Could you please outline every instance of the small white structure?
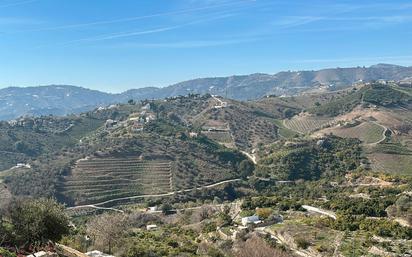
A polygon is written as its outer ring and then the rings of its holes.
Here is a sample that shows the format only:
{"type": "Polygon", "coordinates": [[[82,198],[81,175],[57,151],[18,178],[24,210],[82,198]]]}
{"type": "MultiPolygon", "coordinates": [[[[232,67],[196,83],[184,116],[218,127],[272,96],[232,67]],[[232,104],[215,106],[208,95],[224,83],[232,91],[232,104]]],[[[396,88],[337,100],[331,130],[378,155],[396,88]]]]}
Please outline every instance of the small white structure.
{"type": "Polygon", "coordinates": [[[149,225],[147,225],[146,228],[148,231],[155,230],[157,230],[158,226],[157,228],[157,225],[153,224],[149,225]]]}
{"type": "Polygon", "coordinates": [[[148,207],[148,211],[150,212],[154,212],[158,211],[158,206],[150,206],[152,207],[148,207]]]}
{"type": "Polygon", "coordinates": [[[143,110],[150,110],[151,109],[150,104],[151,103],[148,103],[141,108],[143,110]]]}
{"type": "Polygon", "coordinates": [[[190,132],[189,134],[190,138],[194,138],[198,137],[198,133],[194,132],[190,132]]]}
{"type": "Polygon", "coordinates": [[[92,251],[88,252],[85,254],[90,257],[114,257],[114,256],[106,254],[97,250],[92,251]]]}
{"type": "Polygon", "coordinates": [[[131,117],[127,120],[132,121],[139,121],[140,117],[138,116],[136,117],[131,117]]]}
{"type": "Polygon", "coordinates": [[[18,164],[14,167],[19,168],[26,168],[30,169],[31,167],[31,165],[23,163],[16,163],[18,164]]]}
{"type": "Polygon", "coordinates": [[[18,123],[18,121],[16,120],[12,120],[8,121],[9,125],[12,126],[16,126],[18,123]]]}
{"type": "Polygon", "coordinates": [[[118,124],[119,123],[115,120],[110,119],[106,120],[105,127],[107,128],[112,127],[118,124]]]}
{"type": "Polygon", "coordinates": [[[43,257],[52,256],[52,254],[47,253],[44,251],[39,251],[41,252],[34,253],[30,255],[27,255],[27,257],[43,257]]]}
{"type": "Polygon", "coordinates": [[[257,224],[261,222],[258,216],[256,215],[252,215],[254,216],[250,216],[242,218],[241,222],[243,226],[246,226],[250,224],[257,224]]]}
{"type": "Polygon", "coordinates": [[[331,211],[324,210],[316,207],[306,205],[302,205],[302,208],[306,209],[308,212],[312,212],[316,213],[330,217],[335,220],[336,220],[336,214],[331,211]]]}
{"type": "Polygon", "coordinates": [[[146,116],[145,121],[146,119],[146,123],[147,123],[156,119],[156,117],[152,114],[148,114],[150,115],[146,116]]]}

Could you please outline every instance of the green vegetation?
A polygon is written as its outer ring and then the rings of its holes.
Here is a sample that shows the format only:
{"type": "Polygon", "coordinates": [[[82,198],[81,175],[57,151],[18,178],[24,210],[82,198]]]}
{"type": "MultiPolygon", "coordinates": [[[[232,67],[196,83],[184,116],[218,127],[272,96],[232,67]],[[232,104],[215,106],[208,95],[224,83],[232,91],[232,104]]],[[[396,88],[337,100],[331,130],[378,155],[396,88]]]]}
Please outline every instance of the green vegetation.
{"type": "Polygon", "coordinates": [[[18,163],[23,163],[31,161],[43,155],[50,155],[64,148],[72,147],[83,137],[94,131],[103,124],[102,120],[92,118],[80,117],[67,117],[63,118],[47,117],[42,117],[38,118],[27,118],[17,122],[14,126],[7,123],[0,123],[0,156],[0,171],[13,167],[18,163]]]}
{"type": "MultiPolygon", "coordinates": [[[[342,129],[342,138],[331,135],[315,139],[299,134],[295,130],[304,134],[329,125],[331,118],[301,115],[284,122],[278,119],[301,110],[298,103],[292,104],[292,98],[263,100],[258,103],[243,103],[228,101],[228,107],[214,108],[218,101],[210,96],[191,95],[158,101],[131,102],[110,109],[96,110],[83,115],[63,118],[48,117],[38,118],[37,127],[22,123],[16,127],[6,124],[1,125],[0,148],[11,161],[0,175],[0,203],[4,210],[0,211],[0,255],[12,255],[16,250],[13,246],[31,251],[44,249],[46,240],[58,241],[84,252],[95,249],[118,256],[221,256],[226,257],[291,256],[287,249],[306,250],[323,256],[342,255],[367,255],[372,246],[396,256],[404,254],[411,250],[412,230],[404,224],[411,224],[411,177],[389,175],[378,171],[403,167],[401,172],[410,173],[411,157],[409,127],[401,126],[401,136],[396,129],[382,143],[365,145],[361,142],[374,143],[381,139],[383,128],[372,122],[366,122],[342,129]],[[37,200],[41,196],[52,196],[69,206],[105,202],[97,206],[83,206],[67,209],[66,213],[74,216],[70,219],[65,214],[64,207],[51,200],[37,200]],[[263,222],[241,228],[242,217],[258,215],[263,222]],[[252,152],[256,157],[256,165],[236,149],[252,152]],[[32,200],[15,201],[10,192],[15,196],[31,196],[32,200]],[[16,161],[30,164],[25,167],[8,168],[16,165],[16,161]],[[255,226],[264,226],[260,233],[256,233],[255,226]],[[154,206],[159,210],[154,212],[146,208],[154,206]],[[273,102],[282,103],[280,107],[273,107],[273,102]],[[204,186],[226,181],[208,188],[204,186]],[[76,228],[68,229],[72,221],[76,228]]],[[[409,100],[402,94],[409,94],[391,85],[386,89],[373,84],[351,92],[335,93],[322,97],[299,97],[298,101],[306,101],[302,106],[316,105],[316,108],[326,108],[330,99],[361,95],[361,102],[370,104],[377,99],[387,106],[405,105],[409,100]],[[393,102],[381,97],[387,90],[395,90],[393,102]]]]}
{"type": "Polygon", "coordinates": [[[384,137],[383,132],[384,134],[384,128],[381,126],[373,122],[364,122],[359,125],[353,127],[345,128],[338,128],[331,130],[331,133],[335,135],[340,137],[351,138],[357,138],[361,140],[363,142],[367,144],[375,143],[383,139],[384,137]]]}
{"type": "Polygon", "coordinates": [[[265,150],[266,156],[262,158],[256,169],[256,174],[260,176],[269,176],[281,180],[296,180],[300,179],[313,180],[318,179],[324,176],[329,176],[342,175],[351,170],[355,170],[360,165],[361,155],[361,149],[359,145],[359,141],[354,139],[342,139],[335,137],[330,137],[320,140],[310,140],[306,141],[298,140],[290,142],[281,141],[270,146],[265,150]]]}
{"type": "Polygon", "coordinates": [[[65,215],[63,206],[58,204],[54,200],[39,199],[37,200],[20,200],[14,201],[4,210],[5,216],[0,218],[0,241],[1,245],[12,246],[18,246],[23,248],[27,248],[38,245],[45,245],[49,240],[53,241],[57,241],[61,239],[63,235],[67,235],[69,232],[69,218],[65,215]]]}
{"type": "Polygon", "coordinates": [[[17,257],[17,255],[16,254],[9,251],[5,249],[0,247],[0,256],[5,257],[17,257]]]}
{"type": "Polygon", "coordinates": [[[286,128],[283,124],[282,120],[274,120],[275,123],[278,128],[278,133],[280,137],[285,138],[293,138],[298,136],[300,134],[290,129],[286,128]]]}
{"type": "Polygon", "coordinates": [[[399,143],[384,142],[386,143],[381,143],[376,145],[372,150],[374,152],[387,154],[406,155],[412,155],[412,150],[409,149],[405,146],[399,143]]]}
{"type": "Polygon", "coordinates": [[[378,105],[385,106],[393,106],[404,105],[410,102],[412,99],[411,95],[397,89],[399,88],[395,86],[382,85],[384,84],[373,84],[363,92],[363,101],[378,105]]]}
{"type": "Polygon", "coordinates": [[[363,103],[367,105],[368,104],[372,104],[380,106],[388,107],[397,106],[402,106],[406,105],[412,101],[412,97],[411,95],[399,90],[398,86],[392,85],[386,85],[378,83],[372,83],[374,84],[366,85],[358,90],[352,91],[345,95],[331,101],[331,102],[320,105],[309,109],[309,113],[310,112],[320,116],[326,115],[327,116],[336,116],[350,111],[357,106],[363,103]]]}
{"type": "Polygon", "coordinates": [[[332,122],[333,120],[328,118],[314,117],[309,116],[303,117],[295,116],[294,118],[286,120],[284,120],[284,126],[291,130],[295,131],[299,133],[303,134],[315,131],[322,128],[326,126],[332,122]]]}

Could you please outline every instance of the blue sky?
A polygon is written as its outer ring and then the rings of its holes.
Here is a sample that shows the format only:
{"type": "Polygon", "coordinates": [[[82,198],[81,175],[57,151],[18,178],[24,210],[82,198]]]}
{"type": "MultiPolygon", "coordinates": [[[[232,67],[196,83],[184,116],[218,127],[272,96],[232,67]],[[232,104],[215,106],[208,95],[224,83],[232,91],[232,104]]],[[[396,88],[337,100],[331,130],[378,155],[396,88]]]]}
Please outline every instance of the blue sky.
{"type": "Polygon", "coordinates": [[[0,88],[10,86],[31,86],[53,84],[71,84],[111,92],[119,92],[127,89],[148,86],[164,86],[177,82],[198,77],[219,76],[260,72],[273,73],[284,70],[318,69],[328,67],[367,66],[377,63],[391,63],[412,66],[412,2],[396,0],[229,0],[0,0],[0,88]]]}

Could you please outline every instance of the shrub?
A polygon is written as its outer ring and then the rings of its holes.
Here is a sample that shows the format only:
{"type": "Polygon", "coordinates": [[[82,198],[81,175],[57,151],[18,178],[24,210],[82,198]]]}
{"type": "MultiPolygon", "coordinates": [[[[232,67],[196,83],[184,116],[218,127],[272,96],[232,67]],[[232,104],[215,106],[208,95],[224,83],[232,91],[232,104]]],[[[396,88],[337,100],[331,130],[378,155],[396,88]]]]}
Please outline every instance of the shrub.
{"type": "Polygon", "coordinates": [[[296,242],[297,247],[302,249],[306,249],[310,246],[310,242],[303,238],[298,238],[295,240],[296,242]]]}
{"type": "Polygon", "coordinates": [[[256,214],[260,217],[258,218],[265,219],[269,218],[269,217],[272,213],[272,209],[268,208],[258,208],[256,212],[256,214]]]}
{"type": "Polygon", "coordinates": [[[0,247],[0,256],[3,257],[16,257],[17,255],[5,249],[0,247]]]}
{"type": "Polygon", "coordinates": [[[40,199],[38,200],[25,200],[14,202],[11,206],[9,212],[9,218],[13,227],[14,232],[16,239],[16,244],[21,244],[30,243],[28,244],[44,243],[50,240],[53,241],[58,241],[65,235],[69,233],[69,219],[64,210],[64,206],[59,204],[53,200],[49,199],[40,199]]]}

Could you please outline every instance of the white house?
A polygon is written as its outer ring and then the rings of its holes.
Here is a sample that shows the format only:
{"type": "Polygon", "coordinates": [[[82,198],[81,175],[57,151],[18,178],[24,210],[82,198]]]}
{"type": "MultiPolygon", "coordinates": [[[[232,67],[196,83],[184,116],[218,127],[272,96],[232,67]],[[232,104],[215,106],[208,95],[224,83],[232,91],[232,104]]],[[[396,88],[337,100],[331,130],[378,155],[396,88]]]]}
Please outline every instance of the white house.
{"type": "Polygon", "coordinates": [[[44,251],[39,251],[41,252],[37,252],[30,255],[27,255],[27,257],[43,257],[52,256],[52,254],[50,253],[48,253],[44,251]]]}
{"type": "Polygon", "coordinates": [[[158,228],[157,225],[151,224],[152,225],[147,225],[146,228],[148,231],[152,230],[156,230],[158,228]]]}
{"type": "Polygon", "coordinates": [[[90,257],[114,257],[114,256],[106,254],[97,250],[92,251],[88,252],[85,254],[90,257]]]}
{"type": "Polygon", "coordinates": [[[143,110],[150,110],[151,109],[150,104],[151,103],[148,103],[141,108],[143,110]]]}
{"type": "Polygon", "coordinates": [[[146,119],[146,123],[147,123],[156,119],[155,115],[151,114],[149,114],[148,116],[147,114],[145,121],[146,119]]]}
{"type": "Polygon", "coordinates": [[[158,206],[150,206],[152,207],[148,207],[148,211],[150,212],[154,212],[158,211],[158,206]]]}
{"type": "Polygon", "coordinates": [[[191,138],[195,138],[198,137],[198,133],[194,132],[190,132],[189,135],[191,138]]]}
{"type": "Polygon", "coordinates": [[[246,226],[250,224],[257,224],[261,222],[258,216],[256,215],[252,215],[254,216],[250,216],[242,218],[241,222],[243,226],[246,226]]]}

